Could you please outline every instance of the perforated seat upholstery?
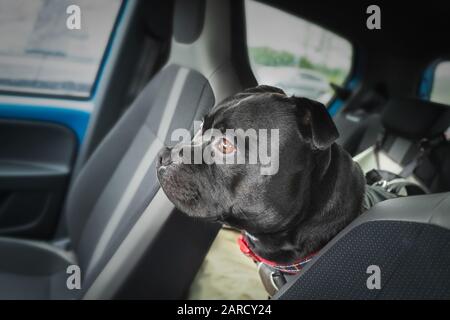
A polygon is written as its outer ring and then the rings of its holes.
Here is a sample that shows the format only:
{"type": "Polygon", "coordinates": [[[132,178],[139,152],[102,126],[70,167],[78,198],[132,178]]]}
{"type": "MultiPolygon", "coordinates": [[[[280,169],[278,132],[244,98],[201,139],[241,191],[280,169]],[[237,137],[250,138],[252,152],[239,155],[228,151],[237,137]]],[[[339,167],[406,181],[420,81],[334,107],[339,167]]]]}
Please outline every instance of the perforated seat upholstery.
{"type": "Polygon", "coordinates": [[[450,193],[437,194],[400,198],[383,201],[361,216],[334,238],[305,269],[280,291],[276,298],[282,299],[450,299],[450,231],[450,193]],[[372,286],[374,282],[368,278],[376,272],[380,280],[378,288],[372,286]],[[379,270],[374,272],[374,266],[379,270]]]}

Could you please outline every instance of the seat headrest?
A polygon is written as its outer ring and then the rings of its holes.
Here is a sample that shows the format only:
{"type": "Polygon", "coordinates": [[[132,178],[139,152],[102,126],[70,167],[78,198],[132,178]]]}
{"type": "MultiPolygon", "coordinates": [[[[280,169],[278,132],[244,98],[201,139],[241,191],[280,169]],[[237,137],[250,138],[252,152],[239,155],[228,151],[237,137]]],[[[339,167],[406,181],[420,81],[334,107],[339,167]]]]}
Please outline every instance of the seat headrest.
{"type": "Polygon", "coordinates": [[[412,98],[395,98],[388,101],[382,113],[382,121],[383,125],[386,130],[403,137],[415,140],[429,136],[432,128],[442,114],[449,109],[447,106],[440,104],[428,101],[412,98]]]}
{"type": "Polygon", "coordinates": [[[187,44],[194,42],[201,34],[204,23],[205,16],[206,4],[205,0],[194,0],[188,1],[180,0],[175,2],[174,19],[173,31],[173,35],[176,41],[187,44]]]}

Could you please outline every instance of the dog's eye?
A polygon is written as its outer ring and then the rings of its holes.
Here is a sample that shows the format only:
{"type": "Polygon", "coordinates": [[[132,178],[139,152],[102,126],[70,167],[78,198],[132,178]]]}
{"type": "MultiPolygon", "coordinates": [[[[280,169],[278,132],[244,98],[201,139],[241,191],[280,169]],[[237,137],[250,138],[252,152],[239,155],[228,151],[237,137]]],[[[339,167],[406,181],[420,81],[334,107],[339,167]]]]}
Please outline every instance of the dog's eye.
{"type": "Polygon", "coordinates": [[[224,154],[229,154],[235,151],[235,147],[232,142],[225,138],[220,138],[217,144],[217,146],[218,150],[222,152],[224,154]]]}

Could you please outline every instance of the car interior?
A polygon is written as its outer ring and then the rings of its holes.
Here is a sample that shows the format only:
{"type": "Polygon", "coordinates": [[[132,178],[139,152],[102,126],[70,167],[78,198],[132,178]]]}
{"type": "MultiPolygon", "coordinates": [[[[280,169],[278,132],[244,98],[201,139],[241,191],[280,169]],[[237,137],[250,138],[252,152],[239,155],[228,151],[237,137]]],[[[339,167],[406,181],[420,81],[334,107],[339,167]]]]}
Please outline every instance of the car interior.
{"type": "MultiPolygon", "coordinates": [[[[382,202],[360,216],[328,243],[300,273],[291,278],[271,299],[445,299],[450,297],[450,91],[450,50],[445,32],[450,29],[449,10],[441,3],[432,0],[427,6],[380,1],[382,29],[372,31],[366,27],[366,9],[371,3],[364,1],[346,4],[334,1],[211,0],[171,1],[117,0],[92,81],[86,97],[71,94],[74,84],[56,88],[51,82],[35,84],[32,91],[25,80],[12,80],[3,64],[14,65],[3,57],[5,50],[0,43],[0,299],[243,299],[268,298],[263,288],[255,285],[259,278],[255,265],[241,254],[236,243],[237,232],[221,225],[189,218],[177,210],[160,188],[155,169],[158,152],[163,146],[173,144],[171,133],[178,128],[193,130],[193,124],[224,99],[244,89],[261,84],[285,86],[288,93],[308,95],[325,103],[340,133],[338,143],[346,149],[366,174],[375,168],[401,175],[422,186],[423,192],[382,202]],[[367,265],[382,266],[384,280],[382,290],[366,290],[367,265]],[[82,272],[79,290],[67,290],[67,267],[76,264],[82,272]],[[296,78],[297,67],[311,70],[296,78]],[[291,40],[307,33],[306,37],[293,46],[291,40]]],[[[52,28],[44,24],[48,19],[41,10],[35,22],[45,25],[34,30],[44,40],[27,44],[26,54],[59,45],[44,35],[52,28]]],[[[59,60],[66,55],[44,53],[59,60]]],[[[10,23],[0,14],[0,23],[10,23]]]]}

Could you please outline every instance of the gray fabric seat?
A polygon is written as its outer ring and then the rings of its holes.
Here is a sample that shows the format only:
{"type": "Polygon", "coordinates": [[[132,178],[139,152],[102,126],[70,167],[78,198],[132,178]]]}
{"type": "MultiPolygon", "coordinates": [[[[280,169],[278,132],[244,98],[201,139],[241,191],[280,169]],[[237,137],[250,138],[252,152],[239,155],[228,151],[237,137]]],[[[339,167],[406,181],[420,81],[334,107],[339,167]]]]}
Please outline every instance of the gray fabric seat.
{"type": "Polygon", "coordinates": [[[183,33],[182,37],[173,35],[171,55],[167,64],[142,91],[138,97],[93,153],[71,185],[65,207],[70,244],[69,251],[58,250],[56,245],[4,238],[0,238],[0,299],[59,299],[74,298],[97,299],[120,298],[183,298],[218,230],[217,226],[202,224],[178,214],[160,189],[157,179],[155,167],[158,152],[164,144],[171,144],[171,133],[178,128],[192,128],[193,120],[201,118],[215,103],[243,88],[232,67],[230,50],[213,51],[221,46],[231,48],[230,37],[224,34],[224,30],[231,30],[230,3],[218,0],[206,2],[198,1],[191,3],[189,7],[198,6],[193,13],[186,9],[183,1],[178,2],[175,8],[174,30],[183,33]],[[71,264],[77,264],[81,269],[82,290],[69,290],[66,285],[67,278],[66,267],[71,264]],[[204,19],[203,29],[197,27],[199,18],[204,19]],[[202,55],[202,59],[196,59],[197,53],[202,55]],[[191,24],[194,34],[189,34],[191,24]]]}
{"type": "Polygon", "coordinates": [[[353,158],[359,162],[365,173],[375,168],[389,171],[396,174],[400,174],[402,170],[418,158],[421,153],[421,143],[424,138],[433,141],[433,147],[429,149],[430,153],[425,156],[411,174],[406,174],[410,181],[421,185],[429,192],[444,192],[449,190],[445,171],[448,149],[448,144],[442,140],[443,133],[450,124],[450,114],[448,106],[418,99],[406,98],[389,99],[381,116],[374,115],[366,119],[367,126],[359,136],[363,138],[359,148],[360,153],[353,158]],[[408,121],[404,120],[404,114],[408,114],[408,121]],[[440,150],[439,158],[434,155],[440,150]]]}
{"type": "Polygon", "coordinates": [[[0,299],[41,299],[64,298],[70,298],[72,291],[66,290],[66,270],[68,266],[75,263],[72,257],[60,250],[47,244],[39,242],[16,239],[0,238],[0,250],[2,257],[0,260],[0,299]]]}
{"type": "Polygon", "coordinates": [[[359,217],[343,230],[319,252],[317,256],[276,295],[275,299],[437,299],[448,299],[450,295],[450,257],[448,253],[450,248],[450,192],[410,197],[404,197],[383,201],[359,217]],[[372,282],[369,277],[374,274],[373,267],[379,267],[380,285],[375,289],[367,284],[372,282]]]}
{"type": "MultiPolygon", "coordinates": [[[[159,188],[155,167],[158,152],[165,143],[170,144],[170,133],[176,128],[189,128],[194,120],[214,105],[213,94],[207,80],[200,74],[192,70],[174,65],[170,65],[160,72],[143,91],[124,116],[108,135],[91,157],[74,182],[67,201],[66,212],[72,249],[76,256],[84,277],[83,286],[90,286],[127,235],[147,204],[155,195],[159,188]]],[[[54,247],[41,245],[32,241],[24,241],[5,238],[0,240],[1,267],[0,272],[0,298],[65,298],[76,297],[81,293],[66,289],[66,267],[74,262],[63,258],[54,247]]]]}

